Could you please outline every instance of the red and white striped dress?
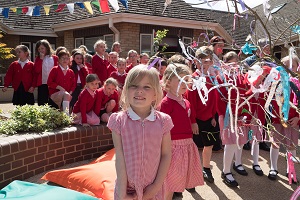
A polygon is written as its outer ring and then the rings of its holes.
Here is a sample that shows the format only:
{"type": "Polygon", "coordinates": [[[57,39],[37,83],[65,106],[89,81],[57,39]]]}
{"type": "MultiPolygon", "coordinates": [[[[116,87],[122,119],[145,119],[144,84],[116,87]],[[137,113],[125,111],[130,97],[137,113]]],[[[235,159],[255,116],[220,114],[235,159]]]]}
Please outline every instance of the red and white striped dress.
{"type": "MultiPolygon", "coordinates": [[[[122,111],[117,113],[114,113],[110,116],[107,127],[116,133],[121,135],[127,175],[128,179],[127,191],[131,193],[135,191],[139,200],[143,198],[143,192],[146,187],[154,182],[158,171],[161,157],[161,148],[163,136],[169,133],[173,126],[170,116],[161,112],[152,109],[151,113],[147,118],[143,120],[130,108],[126,111],[122,111]]],[[[163,186],[154,199],[160,200],[164,199],[164,184],[163,186]]],[[[115,199],[118,199],[117,196],[118,191],[115,190],[115,199]]]]}

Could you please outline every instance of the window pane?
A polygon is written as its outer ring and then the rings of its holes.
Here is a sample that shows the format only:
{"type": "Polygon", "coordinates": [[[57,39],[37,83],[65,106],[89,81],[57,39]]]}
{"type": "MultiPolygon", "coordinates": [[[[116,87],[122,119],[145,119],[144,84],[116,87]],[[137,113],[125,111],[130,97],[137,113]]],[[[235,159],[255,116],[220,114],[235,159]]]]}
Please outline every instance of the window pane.
{"type": "Polygon", "coordinates": [[[91,54],[95,54],[94,45],[97,40],[102,39],[103,41],[103,36],[99,36],[101,37],[95,37],[85,38],[85,45],[88,49],[91,54]]]}
{"type": "Polygon", "coordinates": [[[114,35],[106,35],[105,34],[104,39],[106,42],[108,50],[110,51],[113,43],[114,41],[114,35]]]}
{"type": "Polygon", "coordinates": [[[148,53],[150,56],[151,52],[152,42],[151,43],[152,35],[142,35],[141,38],[141,53],[148,53]]]}

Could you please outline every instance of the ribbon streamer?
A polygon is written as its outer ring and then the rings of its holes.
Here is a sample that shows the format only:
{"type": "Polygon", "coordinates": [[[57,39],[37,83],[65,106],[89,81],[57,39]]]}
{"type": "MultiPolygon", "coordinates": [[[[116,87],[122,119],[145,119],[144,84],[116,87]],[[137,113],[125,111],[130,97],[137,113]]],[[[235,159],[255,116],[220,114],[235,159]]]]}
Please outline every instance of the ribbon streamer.
{"type": "MultiPolygon", "coordinates": [[[[233,28],[233,32],[235,30],[236,24],[236,19],[237,17],[242,18],[244,17],[242,15],[238,15],[236,12],[234,15],[233,28]]],[[[240,1],[241,1],[242,0],[240,0],[240,1]]]]}
{"type": "Polygon", "coordinates": [[[283,120],[286,122],[288,119],[288,117],[290,106],[289,107],[290,92],[289,76],[288,74],[282,66],[278,66],[276,69],[280,72],[280,74],[283,90],[283,95],[284,99],[282,111],[283,115],[283,120]]]}

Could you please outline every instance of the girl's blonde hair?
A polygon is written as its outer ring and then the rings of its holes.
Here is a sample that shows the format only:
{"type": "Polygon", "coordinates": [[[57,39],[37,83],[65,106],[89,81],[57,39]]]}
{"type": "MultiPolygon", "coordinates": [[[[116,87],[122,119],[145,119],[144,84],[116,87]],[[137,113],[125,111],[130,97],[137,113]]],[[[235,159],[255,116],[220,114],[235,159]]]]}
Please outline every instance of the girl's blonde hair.
{"type": "Polygon", "coordinates": [[[127,110],[130,107],[128,97],[128,91],[129,87],[133,85],[137,85],[143,78],[147,76],[149,79],[151,87],[153,87],[155,91],[156,97],[155,101],[152,106],[156,109],[161,100],[163,95],[162,89],[160,85],[159,76],[159,75],[158,71],[154,68],[150,68],[149,70],[147,65],[140,64],[140,65],[135,66],[134,68],[130,70],[125,80],[125,82],[122,93],[120,101],[120,104],[123,110],[127,110]]]}
{"type": "Polygon", "coordinates": [[[104,83],[104,85],[112,84],[113,85],[116,87],[118,86],[118,81],[115,79],[111,77],[107,79],[104,83]]]}
{"type": "Polygon", "coordinates": [[[186,75],[190,75],[191,73],[191,72],[188,66],[184,64],[173,64],[173,63],[168,65],[165,71],[162,79],[163,81],[163,85],[164,89],[169,89],[166,87],[167,85],[168,80],[170,80],[174,77],[176,76],[177,78],[176,74],[178,75],[182,74],[186,75]]]}
{"type": "Polygon", "coordinates": [[[30,56],[30,52],[31,53],[28,47],[24,45],[18,45],[17,47],[16,45],[15,51],[21,50],[22,51],[25,53],[27,53],[27,58],[31,57],[30,56]]]}
{"type": "Polygon", "coordinates": [[[236,52],[232,51],[230,51],[226,53],[223,57],[223,61],[226,63],[230,61],[231,60],[236,58],[238,61],[239,58],[236,52]]]}
{"type": "Polygon", "coordinates": [[[119,58],[117,62],[117,68],[119,65],[119,63],[125,63],[126,66],[126,59],[122,58],[119,58]]]}

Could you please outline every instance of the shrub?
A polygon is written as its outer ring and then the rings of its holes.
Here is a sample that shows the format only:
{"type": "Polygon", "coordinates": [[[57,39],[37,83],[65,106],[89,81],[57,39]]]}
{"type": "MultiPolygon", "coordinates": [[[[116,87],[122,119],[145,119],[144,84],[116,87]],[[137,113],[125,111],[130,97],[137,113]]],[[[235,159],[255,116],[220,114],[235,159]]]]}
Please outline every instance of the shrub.
{"type": "Polygon", "coordinates": [[[9,135],[14,134],[18,132],[31,132],[29,131],[38,132],[50,131],[59,128],[69,126],[72,122],[72,118],[67,115],[67,114],[49,106],[49,105],[40,106],[32,105],[27,105],[23,106],[17,106],[15,110],[13,110],[11,114],[11,118],[7,120],[0,120],[0,133],[9,135]]]}

